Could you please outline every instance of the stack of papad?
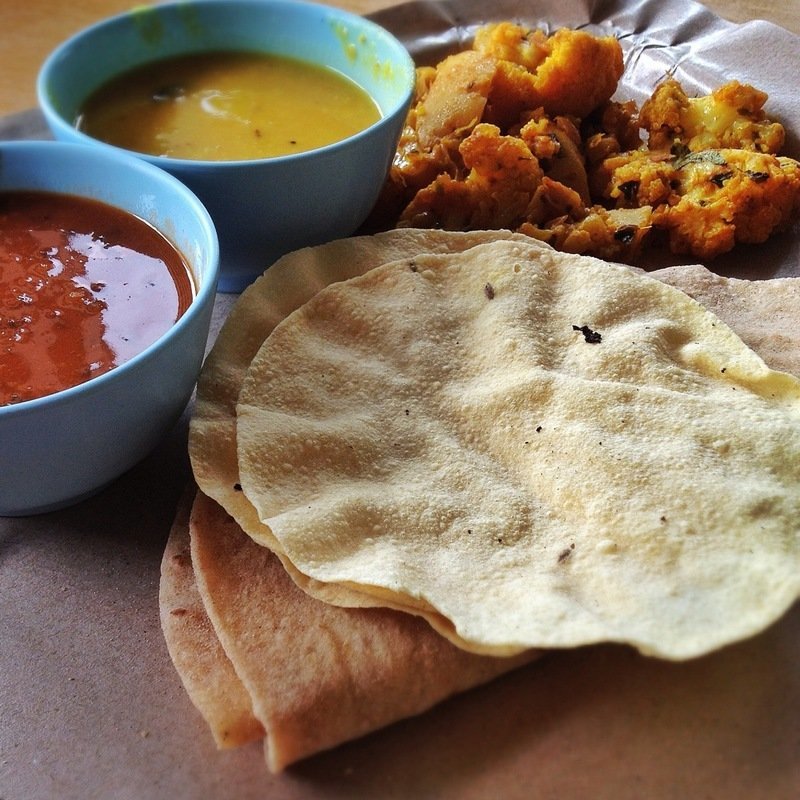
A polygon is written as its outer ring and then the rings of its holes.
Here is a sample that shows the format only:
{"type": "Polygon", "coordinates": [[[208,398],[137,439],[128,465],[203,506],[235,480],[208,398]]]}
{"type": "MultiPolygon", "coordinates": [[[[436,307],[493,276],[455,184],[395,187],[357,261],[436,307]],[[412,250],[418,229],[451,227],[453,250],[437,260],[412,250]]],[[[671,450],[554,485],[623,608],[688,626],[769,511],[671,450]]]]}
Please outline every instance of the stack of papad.
{"type": "Polygon", "coordinates": [[[507,240],[482,243],[460,253],[414,255],[325,288],[274,329],[252,361],[238,397],[236,428],[240,482],[261,523],[249,532],[277,551],[307,591],[341,605],[375,603],[422,615],[460,648],[503,656],[534,647],[566,647],[601,641],[627,642],[650,654],[679,659],[700,655],[759,631],[787,609],[799,594],[797,521],[800,508],[800,381],[768,368],[726,325],[680,291],[618,265],[565,255],[533,243],[507,240]]]}
{"type": "MultiPolygon", "coordinates": [[[[222,746],[238,744],[266,733],[267,761],[275,771],[298,759],[424,709],[451,694],[480,683],[533,657],[529,650],[512,659],[479,656],[451,646],[415,616],[382,609],[340,609],[314,599],[300,589],[344,604],[384,604],[387,598],[371,586],[343,587],[310,580],[289,560],[268,526],[262,523],[242,488],[237,455],[236,401],[250,365],[276,324],[332,281],[346,279],[403,256],[460,251],[498,238],[497,234],[449,234],[406,231],[340,242],[289,255],[248,289],[234,308],[203,371],[189,447],[200,490],[189,523],[188,508],[177,518],[164,560],[161,593],[162,620],[170,652],[188,691],[222,746]],[[275,549],[294,581],[269,549],[275,549]]],[[[774,367],[800,374],[800,354],[795,344],[781,333],[800,311],[800,279],[753,282],[720,279],[699,266],[661,271],[653,276],[685,289],[717,312],[711,327],[730,325],[774,367]],[[766,318],[761,308],[775,309],[766,318]]],[[[777,548],[785,559],[784,566],[766,559],[770,569],[777,565],[781,597],[732,593],[731,615],[738,618],[757,606],[756,622],[737,637],[757,632],[780,614],[797,595],[797,534],[793,519],[777,548]]],[[[777,376],[749,352],[736,349],[742,364],[736,389],[749,389],[750,369],[782,386],[782,406],[796,414],[793,379],[777,376]]],[[[747,546],[755,555],[736,549],[723,559],[737,587],[750,579],[750,571],[736,569],[754,556],[759,573],[760,543],[752,540],[747,546]]],[[[418,597],[405,608],[434,622],[441,622],[418,597]]],[[[558,550],[556,564],[569,564],[575,552],[569,546],[558,550]]],[[[498,299],[497,287],[481,285],[485,301],[498,299]]],[[[714,561],[717,544],[709,540],[700,553],[714,561]]],[[[576,321],[579,334],[591,338],[587,320],[576,321]]],[[[666,641],[675,640],[674,632],[667,630],[666,641]]]]}
{"type": "MultiPolygon", "coordinates": [[[[276,326],[324,288],[334,283],[359,276],[384,263],[418,253],[458,253],[482,243],[506,238],[531,241],[528,237],[498,231],[457,233],[421,230],[392,231],[374,235],[338,240],[322,246],[306,248],[283,257],[250,286],[237,301],[204,365],[198,384],[196,409],[192,420],[189,447],[194,475],[201,490],[221,504],[237,521],[245,531],[279,552],[278,544],[258,518],[251,503],[241,491],[237,451],[236,410],[240,390],[250,364],[266,339],[276,326]]],[[[295,573],[290,562],[283,563],[298,582],[308,584],[304,576],[295,573]]],[[[311,584],[321,599],[327,599],[325,586],[311,584]]],[[[358,594],[353,594],[351,605],[359,605],[358,594]]],[[[365,605],[373,605],[369,599],[364,599],[365,605]]]]}

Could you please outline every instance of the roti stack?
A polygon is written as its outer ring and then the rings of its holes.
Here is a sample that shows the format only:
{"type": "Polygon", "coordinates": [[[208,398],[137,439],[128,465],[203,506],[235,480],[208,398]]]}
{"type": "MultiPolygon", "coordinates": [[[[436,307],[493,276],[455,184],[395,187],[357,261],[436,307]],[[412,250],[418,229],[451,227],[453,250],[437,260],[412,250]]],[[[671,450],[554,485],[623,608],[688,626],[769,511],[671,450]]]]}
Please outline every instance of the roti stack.
{"type": "Polygon", "coordinates": [[[750,282],[718,278],[699,266],[645,274],[629,268],[560,253],[525,237],[492,233],[455,234],[404,230],[332,243],[286,256],[246,291],[235,305],[203,370],[190,437],[190,454],[199,489],[191,514],[179,514],[164,561],[161,603],[165,634],[179,674],[222,747],[265,735],[269,766],[276,771],[295,760],[405,717],[531,659],[542,650],[610,641],[630,644],[644,653],[677,660],[695,657],[759,632],[783,614],[800,594],[797,518],[800,508],[800,393],[798,348],[782,331],[800,310],[800,279],[750,282]]]}

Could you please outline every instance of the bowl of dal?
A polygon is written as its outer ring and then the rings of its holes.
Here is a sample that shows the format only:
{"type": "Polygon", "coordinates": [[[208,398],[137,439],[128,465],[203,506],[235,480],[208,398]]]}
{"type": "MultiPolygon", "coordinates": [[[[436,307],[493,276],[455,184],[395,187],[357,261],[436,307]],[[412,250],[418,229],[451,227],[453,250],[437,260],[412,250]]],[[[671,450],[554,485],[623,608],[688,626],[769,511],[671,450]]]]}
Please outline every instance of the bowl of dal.
{"type": "Polygon", "coordinates": [[[414,63],[404,46],[388,32],[366,18],[332,7],[293,0],[191,0],[136,8],[81,31],[54,50],[40,69],[37,88],[40,106],[55,139],[126,150],[169,171],[195,192],[210,212],[219,234],[221,257],[219,289],[239,292],[285,252],[349,235],[361,225],[374,205],[393,157],[411,99],[415,76],[414,63]]]}
{"type": "Polygon", "coordinates": [[[198,198],[173,176],[141,160],[113,150],[59,142],[0,142],[0,469],[0,516],[21,516],[62,508],[97,492],[147,455],[176,423],[189,401],[204,357],[218,278],[218,244],[213,222],[198,198]]]}

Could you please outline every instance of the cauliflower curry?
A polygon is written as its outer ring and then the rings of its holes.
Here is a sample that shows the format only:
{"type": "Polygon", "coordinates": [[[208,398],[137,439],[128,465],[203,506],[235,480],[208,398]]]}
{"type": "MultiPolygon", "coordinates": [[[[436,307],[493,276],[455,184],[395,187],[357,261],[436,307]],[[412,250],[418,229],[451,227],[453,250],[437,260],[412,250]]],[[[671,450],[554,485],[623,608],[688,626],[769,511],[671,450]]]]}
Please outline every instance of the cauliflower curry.
{"type": "Polygon", "coordinates": [[[422,227],[458,230],[505,228],[529,234],[561,250],[632,262],[644,248],[664,239],[672,251],[709,261],[740,242],[758,243],[790,225],[800,214],[800,163],[778,155],[784,142],[784,128],[764,115],[765,93],[733,80],[705,97],[688,97],[677,80],[666,78],[643,105],[612,100],[623,71],[622,49],[615,37],[597,37],[583,31],[562,29],[550,35],[509,22],[490,23],[478,29],[471,49],[449,56],[436,66],[418,68],[416,93],[384,190],[369,222],[372,227],[422,227]]]}

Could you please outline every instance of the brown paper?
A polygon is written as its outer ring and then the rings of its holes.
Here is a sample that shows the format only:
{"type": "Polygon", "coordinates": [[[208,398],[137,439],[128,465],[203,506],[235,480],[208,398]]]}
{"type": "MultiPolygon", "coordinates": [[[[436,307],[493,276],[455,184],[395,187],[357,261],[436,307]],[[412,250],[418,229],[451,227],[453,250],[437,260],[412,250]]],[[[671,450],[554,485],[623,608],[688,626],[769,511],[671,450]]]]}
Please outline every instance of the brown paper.
{"type": "MultiPolygon", "coordinates": [[[[800,793],[800,607],[759,637],[684,665],[648,660],[622,647],[596,647],[558,653],[416,717],[311,759],[277,777],[266,774],[260,743],[220,753],[183,689],[163,643],[158,614],[159,565],[178,500],[189,479],[185,416],[154,453],[99,495],[71,509],[38,517],[0,520],[0,798],[112,798],[194,800],[269,798],[273,800],[372,799],[465,800],[543,798],[606,800],[724,798],[728,800],[794,800],[800,793]]],[[[703,90],[734,77],[769,91],[768,111],[789,128],[788,154],[800,158],[800,104],[796,99],[799,38],[765,22],[735,26],[686,0],[517,2],[509,0],[455,0],[447,3],[414,3],[381,11],[374,17],[405,39],[415,56],[431,60],[466,41],[474,24],[486,16],[557,25],[587,25],[620,35],[629,68],[619,94],[639,98],[666,72],[672,70],[688,87],[703,90]]],[[[764,247],[750,248],[712,266],[716,272],[742,275],[757,267],[763,277],[800,274],[800,239],[797,228],[764,247]]],[[[28,112],[0,122],[2,138],[47,137],[39,114],[28,112]]],[[[215,332],[235,298],[220,294],[215,312],[215,332]]]]}

